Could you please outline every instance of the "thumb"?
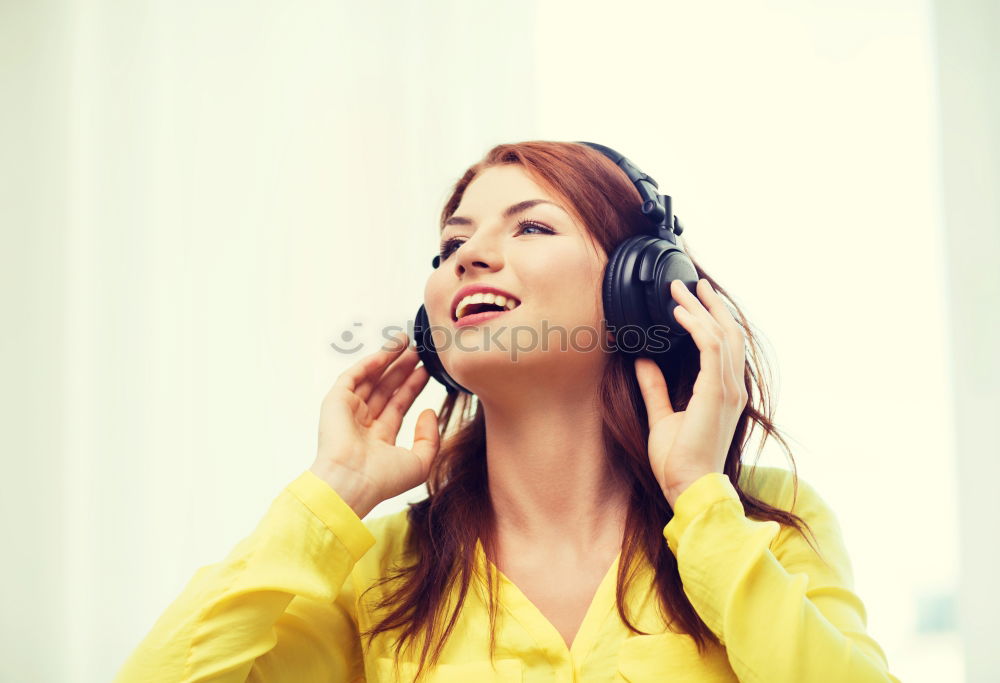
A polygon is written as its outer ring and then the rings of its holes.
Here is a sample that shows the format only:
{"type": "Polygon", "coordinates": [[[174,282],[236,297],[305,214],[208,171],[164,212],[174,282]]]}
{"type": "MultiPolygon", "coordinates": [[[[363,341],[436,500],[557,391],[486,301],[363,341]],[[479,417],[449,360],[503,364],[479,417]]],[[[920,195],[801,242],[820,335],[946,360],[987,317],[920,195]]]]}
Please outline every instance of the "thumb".
{"type": "Polygon", "coordinates": [[[649,358],[640,357],[633,360],[638,384],[647,409],[648,424],[651,429],[658,420],[674,413],[669,397],[666,379],[656,362],[649,358]]]}
{"type": "Polygon", "coordinates": [[[414,441],[412,451],[421,461],[424,466],[425,471],[428,471],[431,463],[439,451],[439,437],[437,417],[436,412],[429,408],[421,412],[416,423],[414,433],[414,441]]]}

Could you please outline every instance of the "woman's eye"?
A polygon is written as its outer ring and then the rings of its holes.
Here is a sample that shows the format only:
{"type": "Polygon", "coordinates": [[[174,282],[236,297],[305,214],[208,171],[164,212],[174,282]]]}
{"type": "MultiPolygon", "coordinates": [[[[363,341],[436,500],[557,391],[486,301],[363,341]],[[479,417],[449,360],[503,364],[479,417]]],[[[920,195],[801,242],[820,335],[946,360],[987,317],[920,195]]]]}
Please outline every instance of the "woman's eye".
{"type": "Polygon", "coordinates": [[[522,232],[533,228],[542,231],[542,234],[552,234],[555,232],[546,226],[532,221],[519,221],[518,225],[520,229],[519,231],[522,232]]]}
{"type": "MultiPolygon", "coordinates": [[[[518,229],[517,233],[536,234],[540,233],[525,233],[529,230],[537,230],[542,232],[539,234],[554,234],[554,230],[542,224],[532,221],[522,220],[517,223],[518,229]]],[[[465,242],[465,240],[456,238],[450,238],[441,243],[440,249],[440,257],[442,261],[446,259],[465,242]]]]}
{"type": "Polygon", "coordinates": [[[440,254],[441,260],[447,259],[464,241],[455,238],[451,238],[442,242],[440,249],[440,254]]]}

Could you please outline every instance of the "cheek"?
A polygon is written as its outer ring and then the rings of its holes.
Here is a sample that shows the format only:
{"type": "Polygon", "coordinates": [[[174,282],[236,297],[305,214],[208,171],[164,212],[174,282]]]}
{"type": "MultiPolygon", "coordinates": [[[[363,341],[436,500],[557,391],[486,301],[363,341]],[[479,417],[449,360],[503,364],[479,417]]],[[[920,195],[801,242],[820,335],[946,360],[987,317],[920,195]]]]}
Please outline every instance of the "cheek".
{"type": "Polygon", "coordinates": [[[601,303],[603,278],[603,266],[592,259],[565,259],[558,269],[548,269],[544,275],[539,276],[538,284],[527,290],[541,292],[540,300],[545,308],[556,318],[574,324],[597,324],[603,316],[603,307],[601,303]]]}
{"type": "Polygon", "coordinates": [[[439,325],[445,323],[449,313],[450,302],[443,279],[437,276],[437,271],[429,276],[424,289],[424,298],[423,303],[426,308],[431,323],[439,325]]]}

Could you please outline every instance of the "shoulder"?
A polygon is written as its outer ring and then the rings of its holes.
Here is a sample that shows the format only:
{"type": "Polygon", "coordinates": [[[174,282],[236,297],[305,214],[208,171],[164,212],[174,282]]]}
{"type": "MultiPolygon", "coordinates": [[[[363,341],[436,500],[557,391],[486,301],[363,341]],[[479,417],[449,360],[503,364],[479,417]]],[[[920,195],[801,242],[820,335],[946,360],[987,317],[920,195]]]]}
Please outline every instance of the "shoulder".
{"type": "Polygon", "coordinates": [[[740,485],[744,492],[773,507],[802,516],[832,511],[815,487],[800,476],[787,469],[770,466],[746,466],[741,470],[740,485]]]}
{"type": "Polygon", "coordinates": [[[771,506],[796,515],[809,526],[804,535],[790,526],[783,525],[771,545],[772,549],[781,560],[808,562],[820,559],[827,569],[850,580],[851,569],[840,525],[834,510],[820,494],[816,487],[801,477],[796,477],[792,471],[776,467],[759,466],[752,468],[744,468],[740,480],[744,492],[771,506]],[[815,543],[815,547],[806,540],[806,536],[815,543]]]}

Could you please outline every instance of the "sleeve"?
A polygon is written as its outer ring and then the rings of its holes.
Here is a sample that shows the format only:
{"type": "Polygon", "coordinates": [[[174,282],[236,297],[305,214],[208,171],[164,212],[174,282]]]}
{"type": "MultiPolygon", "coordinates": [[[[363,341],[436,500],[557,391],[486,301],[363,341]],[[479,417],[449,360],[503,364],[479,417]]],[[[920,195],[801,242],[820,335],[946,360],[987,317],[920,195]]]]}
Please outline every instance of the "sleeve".
{"type": "MultiPolygon", "coordinates": [[[[676,558],[684,590],[700,617],[725,646],[730,663],[740,681],[765,683],[830,682],[900,682],[889,672],[886,657],[878,643],[866,634],[866,610],[853,589],[853,572],[835,515],[810,486],[800,480],[795,512],[813,528],[821,558],[795,529],[774,522],[749,519],[728,476],[710,472],[692,483],[675,501],[674,516],[664,528],[664,537],[676,558]]],[[[791,499],[791,475],[784,484],[782,498],[791,499]]]]}
{"type": "Polygon", "coordinates": [[[351,507],[325,482],[307,469],[278,495],[253,533],[238,543],[223,561],[198,569],[184,589],[153,626],[114,679],[115,683],[200,681],[227,682],[262,681],[353,681],[364,677],[354,593],[349,576],[357,561],[375,544],[375,538],[351,507]]]}

